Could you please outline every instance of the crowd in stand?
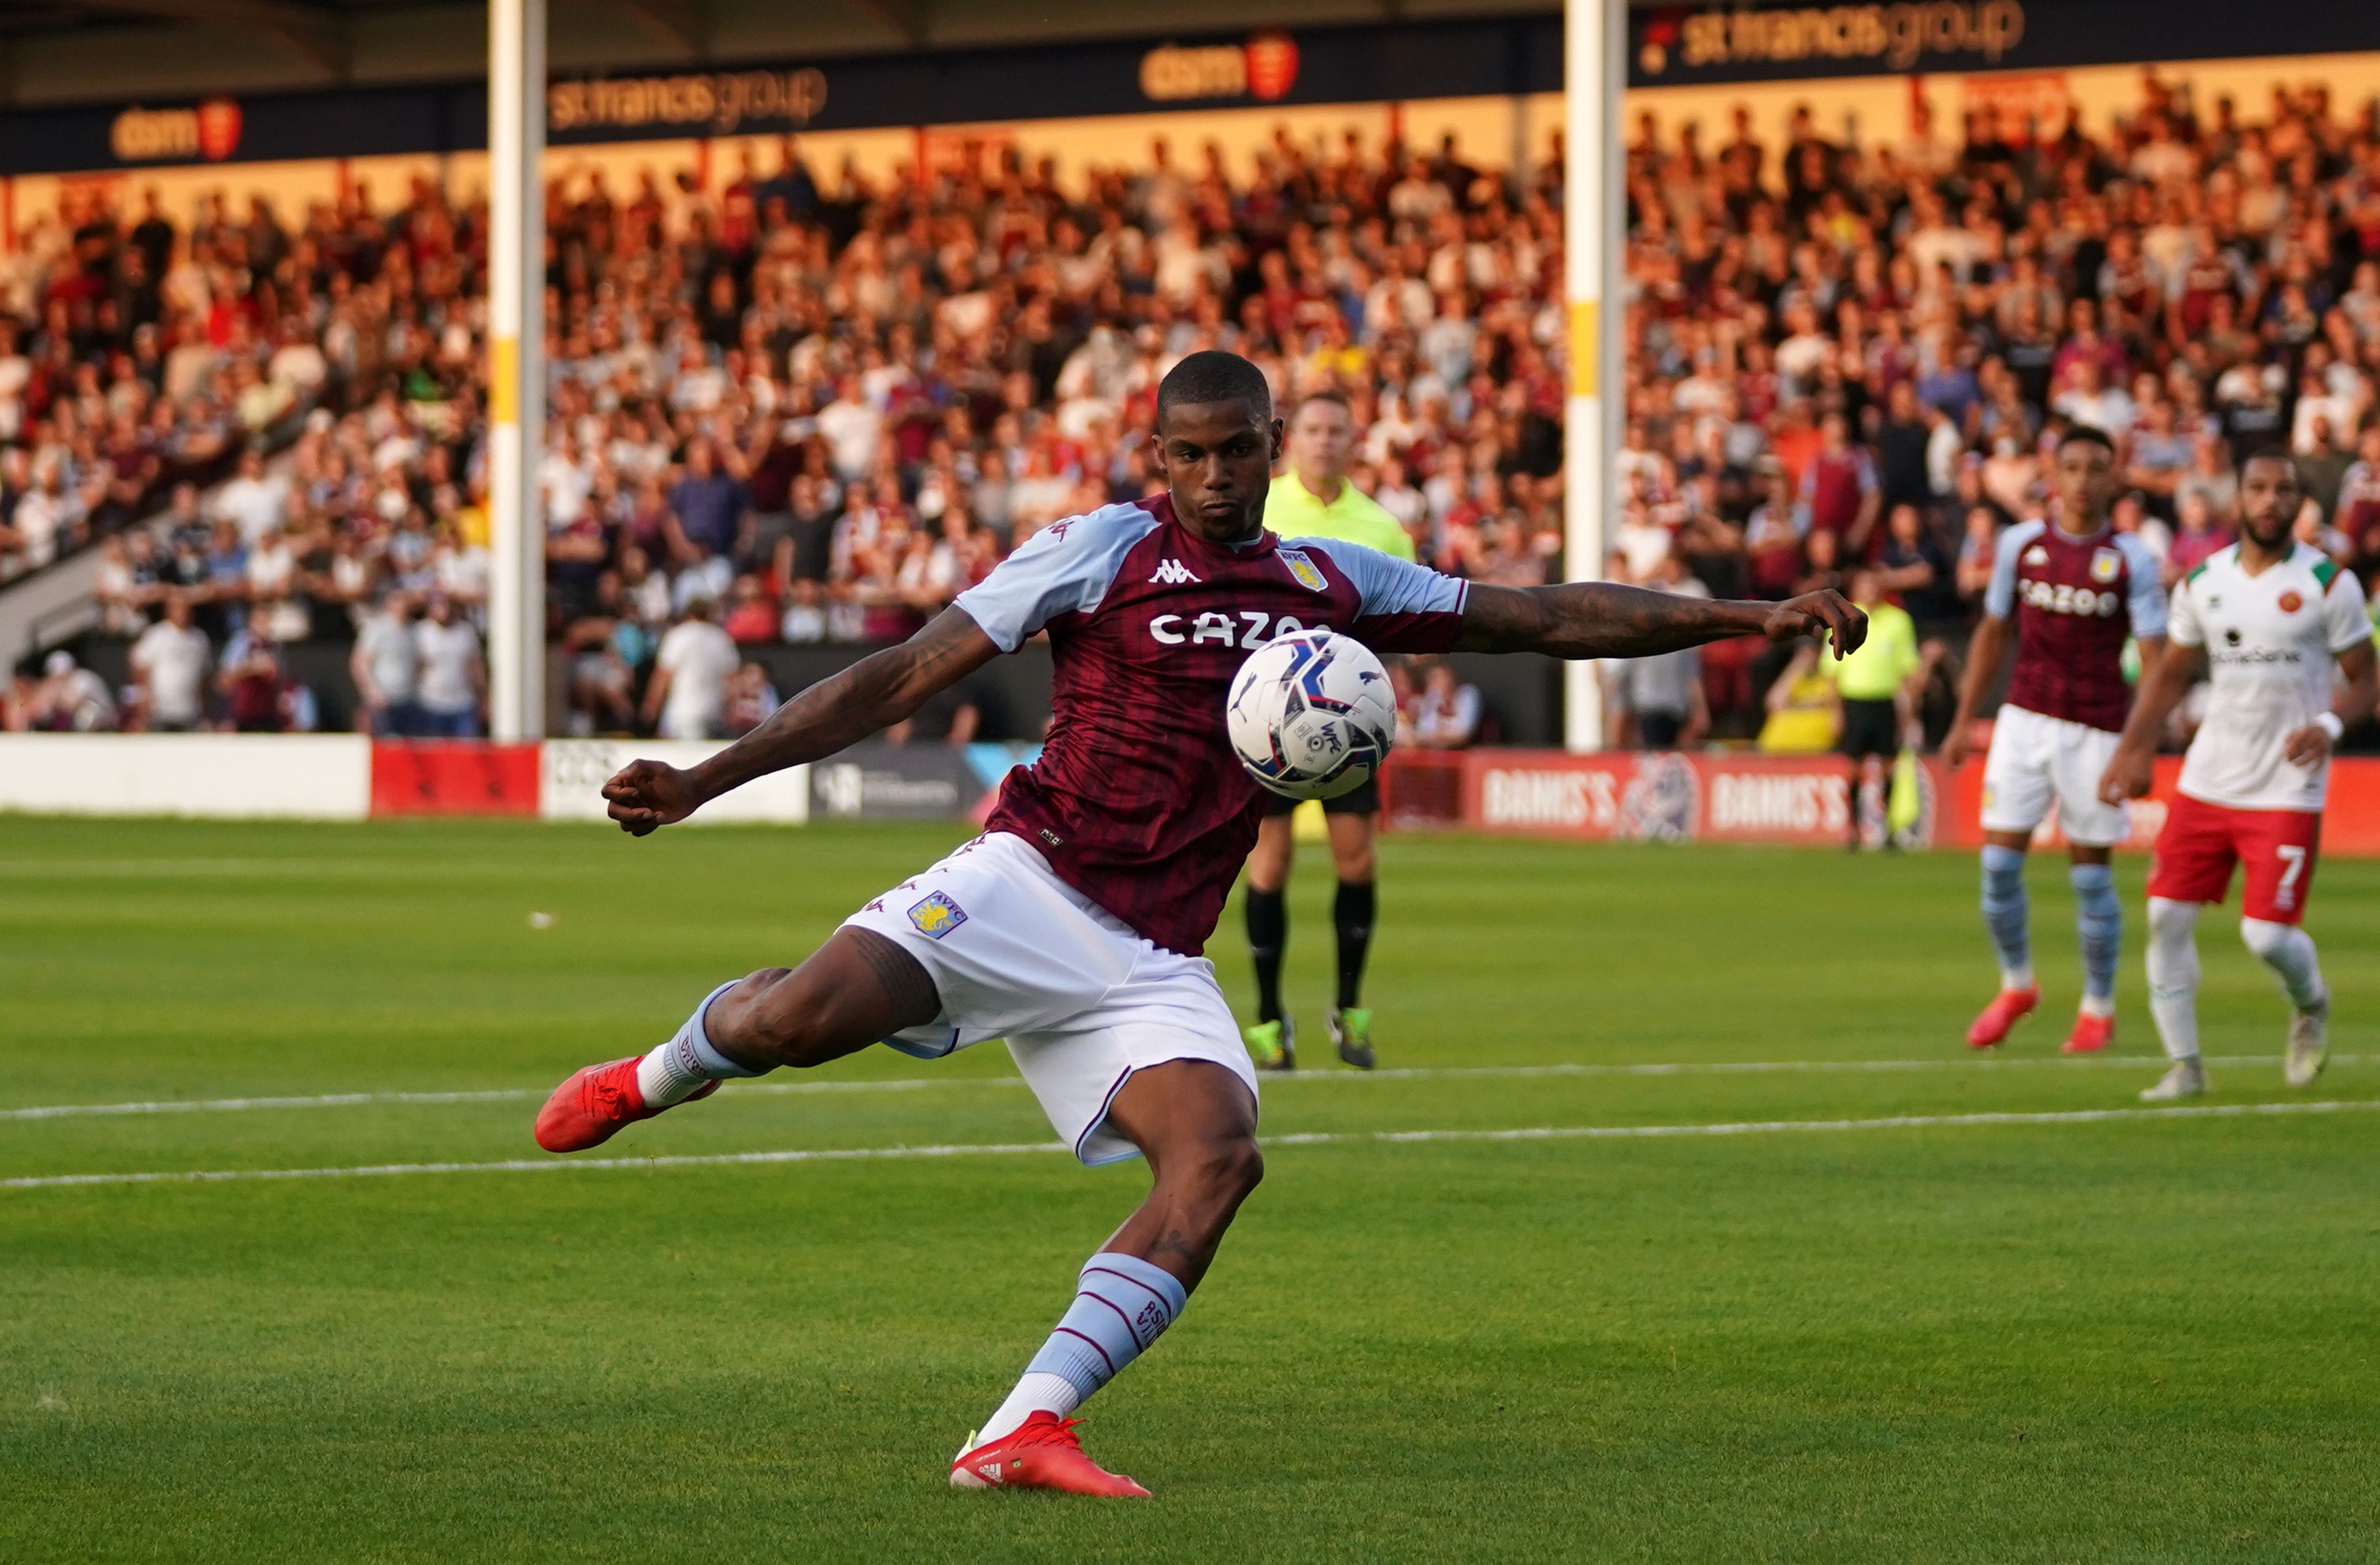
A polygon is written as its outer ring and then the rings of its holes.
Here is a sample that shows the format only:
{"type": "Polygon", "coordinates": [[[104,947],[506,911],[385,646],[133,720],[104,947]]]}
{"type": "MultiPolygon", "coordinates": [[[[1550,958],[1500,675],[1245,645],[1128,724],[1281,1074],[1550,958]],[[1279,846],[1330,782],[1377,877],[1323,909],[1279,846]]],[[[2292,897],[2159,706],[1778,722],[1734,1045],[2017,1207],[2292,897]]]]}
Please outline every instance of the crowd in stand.
{"type": "MultiPolygon", "coordinates": [[[[543,466],[550,619],[577,731],[735,732],[773,700],[756,644],[886,641],[906,634],[1043,525],[1157,487],[1150,445],[1156,382],[1183,353],[1221,346],[1258,361],[1284,403],[1326,387],[1346,395],[1363,436],[1354,479],[1410,528],[1422,559],[1471,578],[1529,585],[1562,572],[1560,150],[1524,180],[1468,166],[1451,139],[1433,152],[1278,137],[1236,180],[1214,149],[1185,162],[1161,140],[1136,165],[1060,174],[998,146],[892,181],[809,166],[793,143],[743,159],[715,190],[648,174],[629,191],[581,172],[549,186],[549,440],[543,466]]],[[[2153,76],[2113,135],[1985,113],[1953,134],[1920,106],[1898,141],[1829,141],[1803,111],[1782,143],[1645,117],[1630,145],[1626,420],[1605,572],[1665,589],[1775,598],[1872,570],[1928,638],[1926,680],[1946,690],[2002,528],[2047,504],[2044,452],[2070,422],[2113,435],[2131,490],[2118,512],[2178,574],[2228,540],[2242,451],[2278,439],[2298,453],[2310,495],[2303,534],[2363,572],[2380,566],[2380,121],[2340,118],[2320,89],[2277,92],[2261,120],[2170,91],[2153,76]]],[[[239,222],[216,200],[185,233],[151,206],[128,218],[84,197],[0,262],[0,551],[19,569],[103,534],[105,632],[152,646],[106,719],[252,727],[304,723],[310,701],[277,670],[275,649],[297,637],[352,637],[360,719],[392,732],[470,733],[483,683],[475,632],[489,582],[480,391],[486,215],[420,182],[390,212],[362,188],[287,224],[260,200],[239,222]],[[159,528],[120,529],[172,467],[249,443],[237,478],[209,497],[182,487],[159,528]],[[205,638],[204,673],[159,699],[156,621],[205,638]]],[[[1751,734],[1782,660],[1721,647],[1696,662],[1689,713],[1628,715],[1618,736],[1751,734]]],[[[20,670],[12,722],[97,723],[98,702],[65,702],[66,674],[20,670]]]]}
{"type": "MultiPolygon", "coordinates": [[[[1771,596],[1856,579],[1901,601],[1927,644],[1907,694],[1938,739],[1956,666],[2005,528],[2048,508],[2047,455],[2063,428],[2086,424],[2114,438],[2126,488],[2113,521],[2148,542],[2171,581],[2231,540],[2241,456],[2276,442],[2295,453],[2308,496],[2299,535],[2369,576],[2380,568],[2380,434],[2372,415],[2380,360],[2380,110],[2340,118],[2323,89],[2275,90],[2266,116],[2252,123],[2228,98],[2200,105],[2146,71],[2138,111],[2104,139],[2008,113],[1975,113],[1952,135],[1920,103],[1902,139],[1873,147],[1830,141],[1799,111],[1783,146],[1763,146],[1739,112],[1726,139],[1641,119],[1629,155],[1631,308],[1628,410],[1611,574],[1645,582],[1678,567],[1719,594],[1771,596]]],[[[1750,711],[1775,662],[1706,659],[1710,705],[1750,711]]]]}

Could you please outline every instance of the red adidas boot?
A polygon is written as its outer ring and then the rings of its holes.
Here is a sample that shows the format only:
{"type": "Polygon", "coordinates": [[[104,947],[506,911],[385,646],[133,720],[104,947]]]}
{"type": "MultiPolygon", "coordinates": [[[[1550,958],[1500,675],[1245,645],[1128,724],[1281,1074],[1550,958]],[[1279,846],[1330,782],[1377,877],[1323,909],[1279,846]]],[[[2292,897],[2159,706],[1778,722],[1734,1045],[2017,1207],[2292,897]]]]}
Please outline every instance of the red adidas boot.
{"type": "Polygon", "coordinates": [[[1995,1047],[2004,1040],[2015,1023],[2036,1008],[2041,998],[2037,985],[2022,989],[2002,989],[1977,1017],[1969,1029],[1966,1040],[1970,1047],[1979,1049],[1995,1047]]]}
{"type": "MultiPolygon", "coordinates": [[[[627,1124],[652,1118],[673,1105],[647,1108],[637,1079],[640,1055],[579,1070],[555,1089],[537,1117],[534,1134],[539,1146],[551,1152],[565,1153],[588,1149],[601,1145],[627,1124]]],[[[720,1083],[710,1080],[680,1102],[690,1102],[715,1093],[720,1083]]]]}
{"type": "Polygon", "coordinates": [[[2115,1019],[2113,1015],[2096,1015],[2087,1013],[2079,1013],[2072,1030],[2061,1048],[2061,1052],[2069,1056],[2095,1053],[2104,1050],[2110,1045],[2115,1035],[2115,1019]]]}
{"type": "Polygon", "coordinates": [[[1070,1494],[1114,1498],[1149,1498],[1149,1492],[1128,1477],[1101,1470],[1082,1450],[1074,1429],[1079,1421],[1037,1411],[1020,1426],[1002,1438],[964,1451],[953,1461],[949,1480],[953,1487],[974,1489],[1006,1487],[1045,1488],[1070,1494]]]}

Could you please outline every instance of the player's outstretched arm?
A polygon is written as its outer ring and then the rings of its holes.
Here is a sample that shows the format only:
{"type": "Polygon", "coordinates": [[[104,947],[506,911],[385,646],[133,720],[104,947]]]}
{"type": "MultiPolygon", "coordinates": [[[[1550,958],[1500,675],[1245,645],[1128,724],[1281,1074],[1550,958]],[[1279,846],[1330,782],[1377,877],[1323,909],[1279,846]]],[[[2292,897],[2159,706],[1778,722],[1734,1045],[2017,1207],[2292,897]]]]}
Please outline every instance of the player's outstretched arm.
{"type": "Polygon", "coordinates": [[[603,785],[609,816],[638,837],[686,818],[704,804],[755,778],[832,754],[914,714],[929,698],[980,668],[1002,650],[964,610],[948,608],[908,640],[870,656],[798,693],[753,731],[698,766],[682,770],[650,759],[632,762],[603,785]]]}
{"type": "Polygon", "coordinates": [[[1575,583],[1526,589],[1474,584],[1469,588],[1455,649],[1499,652],[1535,651],[1567,659],[1642,656],[1671,651],[1732,637],[1759,634],[1779,642],[1808,635],[1830,635],[1837,657],[1859,647],[1868,627],[1865,614],[1834,590],[1813,593],[1779,602],[1713,601],[1605,583],[1575,583]]]}
{"type": "Polygon", "coordinates": [[[2119,743],[2100,780],[2098,794],[2109,805],[2146,795],[2152,788],[2155,756],[2168,718],[2205,669],[2204,647],[2161,640],[2162,655],[2150,659],[2145,648],[2143,672],[2119,743]]]}

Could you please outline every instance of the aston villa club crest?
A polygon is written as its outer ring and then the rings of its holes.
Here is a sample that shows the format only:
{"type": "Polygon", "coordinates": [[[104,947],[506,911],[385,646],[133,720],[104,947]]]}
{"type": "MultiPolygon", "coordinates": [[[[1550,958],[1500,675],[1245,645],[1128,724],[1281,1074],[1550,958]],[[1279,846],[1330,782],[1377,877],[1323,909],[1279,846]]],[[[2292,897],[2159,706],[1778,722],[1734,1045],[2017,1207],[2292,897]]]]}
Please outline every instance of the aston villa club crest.
{"type": "Polygon", "coordinates": [[[2101,547],[2095,551],[2091,561],[2090,573],[2094,580],[2103,585],[2113,582],[2121,572],[2123,565],[2123,556],[2113,547],[2101,547]]]}
{"type": "Polygon", "coordinates": [[[906,910],[908,918],[918,930],[931,938],[940,940],[965,922],[967,916],[955,902],[943,892],[935,892],[906,910]]]}
{"type": "Polygon", "coordinates": [[[2277,601],[2279,611],[2285,614],[2293,614],[2304,606],[2304,599],[2296,589],[2289,589],[2280,594],[2277,601]]]}
{"type": "Polygon", "coordinates": [[[1280,558],[1286,564],[1293,578],[1302,586],[1314,593],[1322,593],[1328,590],[1328,583],[1320,570],[1304,552],[1291,549],[1278,550],[1280,558]]]}

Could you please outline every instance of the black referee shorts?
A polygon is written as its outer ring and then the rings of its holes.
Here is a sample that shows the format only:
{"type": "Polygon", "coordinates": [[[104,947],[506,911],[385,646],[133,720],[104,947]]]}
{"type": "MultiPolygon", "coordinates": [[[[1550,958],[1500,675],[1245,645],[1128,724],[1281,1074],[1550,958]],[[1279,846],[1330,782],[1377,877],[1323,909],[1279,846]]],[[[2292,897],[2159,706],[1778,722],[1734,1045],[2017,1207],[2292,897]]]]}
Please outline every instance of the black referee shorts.
{"type": "Polygon", "coordinates": [[[1838,746],[1840,753],[1855,759],[1872,756],[1896,757],[1901,746],[1897,704],[1891,699],[1864,699],[1846,698],[1841,700],[1841,730],[1838,746]]]}
{"type": "MultiPolygon", "coordinates": [[[[1346,794],[1321,802],[1326,815],[1352,815],[1366,816],[1378,814],[1383,807],[1377,777],[1346,794]]],[[[1300,801],[1267,790],[1265,813],[1268,818],[1286,816],[1293,812],[1300,801]]]]}

